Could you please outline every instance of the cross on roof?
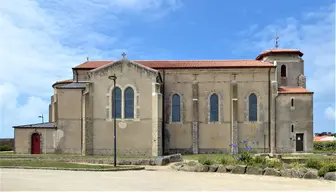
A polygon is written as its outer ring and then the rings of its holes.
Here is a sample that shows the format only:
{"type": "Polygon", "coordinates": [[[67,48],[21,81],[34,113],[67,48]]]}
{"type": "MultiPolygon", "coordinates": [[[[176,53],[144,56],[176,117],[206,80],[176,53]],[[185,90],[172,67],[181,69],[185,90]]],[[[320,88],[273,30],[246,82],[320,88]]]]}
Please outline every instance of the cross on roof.
{"type": "Polygon", "coordinates": [[[123,59],[124,57],[125,59],[126,54],[124,51],[122,54],[123,59]]]}

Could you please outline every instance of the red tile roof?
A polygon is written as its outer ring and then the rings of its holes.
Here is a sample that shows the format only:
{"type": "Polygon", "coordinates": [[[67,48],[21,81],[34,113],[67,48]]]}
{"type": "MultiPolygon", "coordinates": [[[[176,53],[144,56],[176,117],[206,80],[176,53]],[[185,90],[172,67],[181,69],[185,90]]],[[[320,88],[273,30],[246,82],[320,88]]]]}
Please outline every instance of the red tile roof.
{"type": "Polygon", "coordinates": [[[279,91],[280,94],[312,94],[314,93],[304,88],[300,87],[280,87],[278,91],[279,91]]]}
{"type": "MultiPolygon", "coordinates": [[[[273,67],[273,64],[256,60],[141,60],[137,61],[133,61],[135,62],[154,69],[180,68],[212,68],[245,67],[273,67]]],[[[111,63],[115,61],[87,61],[73,68],[74,69],[92,69],[100,67],[111,63]]]]}
{"type": "Polygon", "coordinates": [[[67,79],[69,80],[63,80],[55,82],[52,86],[53,88],[55,85],[62,84],[68,84],[73,82],[73,80],[71,79],[67,79]]]}
{"type": "Polygon", "coordinates": [[[319,141],[320,142],[327,141],[331,142],[329,141],[334,141],[333,138],[335,137],[326,135],[324,136],[315,136],[313,139],[313,141],[319,141]],[[327,140],[322,140],[325,139],[327,140]]]}
{"type": "Polygon", "coordinates": [[[262,59],[262,57],[269,55],[273,53],[289,53],[298,54],[301,58],[303,55],[303,54],[300,50],[294,49],[270,49],[272,50],[267,50],[263,52],[256,57],[256,60],[258,60],[262,59]]]}

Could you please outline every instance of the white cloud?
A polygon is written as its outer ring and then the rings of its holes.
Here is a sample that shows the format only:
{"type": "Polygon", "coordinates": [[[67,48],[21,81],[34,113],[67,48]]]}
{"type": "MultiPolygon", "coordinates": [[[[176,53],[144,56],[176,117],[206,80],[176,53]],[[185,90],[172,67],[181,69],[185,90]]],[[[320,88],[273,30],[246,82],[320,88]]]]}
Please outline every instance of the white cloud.
{"type": "MultiPolygon", "coordinates": [[[[305,74],[307,78],[307,88],[315,92],[316,97],[322,97],[335,94],[335,3],[327,7],[323,7],[313,12],[304,13],[299,17],[291,17],[277,21],[273,24],[263,27],[252,25],[249,30],[239,34],[250,37],[244,41],[242,47],[249,50],[258,50],[263,51],[267,49],[274,48],[275,42],[274,43],[276,31],[280,38],[280,48],[294,48],[299,49],[304,52],[305,68],[305,74]]],[[[332,97],[333,100],[336,97],[332,97]]]]}
{"type": "MultiPolygon", "coordinates": [[[[134,48],[141,39],[130,36],[128,41],[119,41],[123,34],[123,27],[129,24],[128,17],[145,12],[152,17],[156,17],[157,13],[167,13],[181,4],[176,0],[84,0],[79,1],[57,0],[44,1],[36,0],[27,1],[17,0],[1,0],[0,7],[0,59],[0,108],[0,127],[1,131],[0,136],[13,136],[11,126],[17,124],[33,123],[39,121],[36,117],[43,112],[47,117],[48,105],[52,91],[51,84],[58,80],[72,78],[71,67],[79,64],[84,61],[87,56],[94,59],[110,59],[119,58],[121,51],[126,49],[133,52],[139,52],[134,48]],[[27,102],[22,105],[18,100],[23,94],[28,96],[27,102]],[[6,118],[3,123],[2,118],[6,118]]],[[[142,16],[138,15],[132,19],[141,20],[142,16]]]]}
{"type": "Polygon", "coordinates": [[[336,118],[336,113],[335,108],[329,107],[325,109],[324,113],[325,117],[329,120],[335,120],[336,118]]]}
{"type": "Polygon", "coordinates": [[[253,52],[257,50],[259,53],[267,49],[274,48],[276,31],[280,39],[280,48],[293,48],[301,50],[304,54],[303,58],[305,62],[304,70],[307,81],[307,88],[314,92],[314,120],[315,127],[322,129],[327,126],[323,116],[323,112],[330,119],[334,119],[334,108],[325,108],[336,102],[335,101],[335,5],[334,3],[330,5],[318,8],[315,11],[303,13],[296,17],[282,18],[272,24],[266,26],[254,25],[250,26],[247,31],[243,31],[238,35],[249,38],[243,40],[237,51],[246,51],[253,52]]]}

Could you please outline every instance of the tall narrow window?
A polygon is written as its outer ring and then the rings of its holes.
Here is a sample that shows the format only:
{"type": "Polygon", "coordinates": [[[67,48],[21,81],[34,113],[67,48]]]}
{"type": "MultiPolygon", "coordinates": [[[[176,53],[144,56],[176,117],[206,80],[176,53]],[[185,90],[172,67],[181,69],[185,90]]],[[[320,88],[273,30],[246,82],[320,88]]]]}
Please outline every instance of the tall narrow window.
{"type": "Polygon", "coordinates": [[[294,130],[294,125],[291,125],[291,131],[293,134],[294,130]]]}
{"type": "Polygon", "coordinates": [[[287,66],[283,65],[281,67],[281,77],[286,77],[286,67],[287,66]]]}
{"type": "Polygon", "coordinates": [[[134,90],[130,87],[128,87],[125,91],[124,96],[124,100],[125,104],[124,109],[124,118],[127,119],[133,119],[134,117],[134,90]]]}
{"type": "Polygon", "coordinates": [[[113,88],[112,95],[112,103],[111,101],[112,105],[112,117],[121,118],[121,102],[122,98],[121,93],[121,89],[117,87],[114,90],[113,88]],[[116,100],[116,102],[115,100],[116,104],[115,109],[114,106],[114,95],[116,100]]]}
{"type": "Polygon", "coordinates": [[[294,107],[294,99],[292,97],[291,102],[291,107],[294,107]]]}
{"type": "Polygon", "coordinates": [[[218,121],[218,111],[219,113],[218,106],[218,95],[216,94],[212,94],[210,98],[210,122],[214,122],[218,121]]]}
{"type": "Polygon", "coordinates": [[[250,93],[249,100],[249,121],[257,121],[257,97],[253,92],[251,95],[250,93]]]}
{"type": "Polygon", "coordinates": [[[181,116],[180,112],[181,114],[180,107],[180,96],[178,94],[174,94],[172,97],[172,122],[177,122],[181,121],[181,117],[179,116],[181,116]]]}

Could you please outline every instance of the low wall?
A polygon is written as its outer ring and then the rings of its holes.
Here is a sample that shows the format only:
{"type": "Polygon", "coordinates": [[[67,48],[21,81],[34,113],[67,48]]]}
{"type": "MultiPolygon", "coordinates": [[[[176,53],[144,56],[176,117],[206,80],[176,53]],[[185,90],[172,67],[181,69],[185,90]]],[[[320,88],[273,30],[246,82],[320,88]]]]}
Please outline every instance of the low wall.
{"type": "MultiPolygon", "coordinates": [[[[88,158],[86,159],[85,157],[81,158],[61,157],[57,158],[58,157],[42,157],[44,156],[36,157],[27,157],[11,156],[5,157],[7,156],[2,156],[0,159],[7,160],[11,159],[14,160],[28,160],[32,161],[41,160],[41,161],[46,160],[50,161],[69,162],[83,163],[102,164],[113,164],[113,158],[88,158]]],[[[163,156],[152,158],[144,159],[146,158],[140,159],[117,159],[117,164],[120,165],[149,165],[156,166],[154,165],[160,166],[175,162],[179,162],[183,161],[183,158],[181,154],[172,154],[174,155],[163,156]]]]}

